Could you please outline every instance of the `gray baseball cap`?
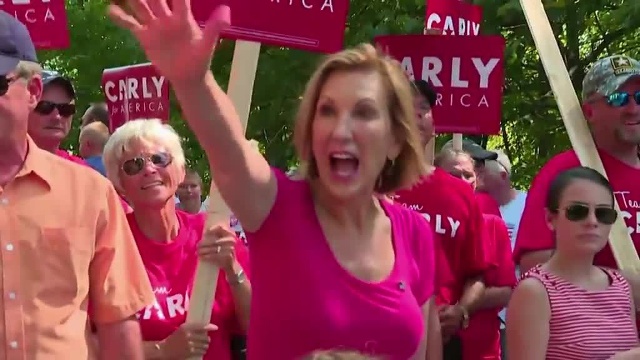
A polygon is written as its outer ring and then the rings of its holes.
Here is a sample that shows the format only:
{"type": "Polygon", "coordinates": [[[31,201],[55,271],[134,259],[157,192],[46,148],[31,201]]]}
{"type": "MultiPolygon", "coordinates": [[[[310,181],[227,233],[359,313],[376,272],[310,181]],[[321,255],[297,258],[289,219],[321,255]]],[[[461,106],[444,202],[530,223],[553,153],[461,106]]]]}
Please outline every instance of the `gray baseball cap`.
{"type": "Polygon", "coordinates": [[[630,57],[622,55],[614,55],[596,61],[588,71],[583,81],[582,96],[583,99],[595,93],[605,96],[612,94],[622,85],[631,78],[635,76],[640,76],[640,62],[630,57]]]}

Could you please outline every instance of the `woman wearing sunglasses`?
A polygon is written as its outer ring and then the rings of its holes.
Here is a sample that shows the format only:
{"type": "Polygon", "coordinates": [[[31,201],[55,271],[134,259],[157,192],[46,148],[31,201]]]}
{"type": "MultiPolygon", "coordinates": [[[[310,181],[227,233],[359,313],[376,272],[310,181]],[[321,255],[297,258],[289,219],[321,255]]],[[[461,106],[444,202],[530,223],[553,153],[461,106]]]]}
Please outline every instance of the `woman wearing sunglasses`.
{"type": "Polygon", "coordinates": [[[178,134],[169,126],[156,119],[131,121],[117,129],[106,144],[103,156],[107,175],[114,185],[131,203],[134,210],[127,217],[156,296],[156,303],[138,312],[147,359],[183,359],[205,355],[204,359],[228,360],[232,358],[231,349],[231,339],[234,333],[243,333],[248,323],[251,288],[246,274],[248,257],[244,246],[231,231],[218,229],[217,242],[208,250],[199,245],[204,230],[206,214],[190,214],[176,209],[173,196],[185,176],[185,158],[178,134]],[[210,324],[191,326],[184,325],[199,255],[202,260],[214,261],[222,270],[219,280],[210,324]]]}
{"type": "Polygon", "coordinates": [[[509,360],[592,360],[623,359],[630,353],[624,353],[638,345],[638,335],[635,324],[635,307],[630,286],[618,271],[599,267],[593,265],[594,257],[607,243],[611,227],[618,215],[614,207],[613,191],[607,179],[591,168],[576,167],[560,173],[551,183],[546,198],[546,223],[555,235],[555,250],[549,261],[535,267],[525,274],[513,294],[507,310],[507,350],[509,360]]]}

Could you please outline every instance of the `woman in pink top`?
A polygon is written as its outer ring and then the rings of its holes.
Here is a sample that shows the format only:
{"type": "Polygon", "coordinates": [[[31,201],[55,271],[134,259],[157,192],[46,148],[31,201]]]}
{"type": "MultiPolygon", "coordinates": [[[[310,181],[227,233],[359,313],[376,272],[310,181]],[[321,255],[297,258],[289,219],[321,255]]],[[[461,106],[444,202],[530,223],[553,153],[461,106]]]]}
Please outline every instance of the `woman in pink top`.
{"type": "Polygon", "coordinates": [[[221,194],[243,226],[249,243],[254,295],[248,341],[248,359],[298,359],[316,350],[331,349],[351,350],[395,360],[440,358],[437,316],[433,304],[434,282],[434,255],[432,234],[426,221],[417,213],[380,199],[374,194],[386,193],[408,186],[422,174],[424,161],[415,124],[410,84],[398,63],[380,55],[372,45],[363,45],[331,55],[320,66],[312,77],[302,98],[294,134],[298,156],[309,165],[304,180],[291,180],[283,172],[271,168],[263,156],[246,140],[241,120],[231,100],[217,83],[209,69],[212,53],[220,32],[230,22],[229,7],[218,7],[203,31],[190,14],[189,0],[173,0],[170,11],[165,0],[148,0],[150,6],[136,6],[137,16],[132,16],[116,5],[110,5],[110,13],[117,23],[133,32],[145,49],[147,56],[172,85],[185,117],[207,154],[212,174],[221,194]]]}
{"type": "Polygon", "coordinates": [[[631,350],[638,345],[638,335],[635,324],[635,306],[629,284],[618,271],[599,267],[593,265],[594,256],[607,244],[611,228],[618,215],[614,207],[613,191],[607,179],[593,169],[582,167],[576,167],[560,173],[551,183],[546,200],[546,216],[548,227],[554,231],[556,243],[555,251],[549,261],[535,267],[525,274],[513,294],[507,310],[507,350],[509,360],[578,360],[637,359],[640,355],[640,350],[631,350]]]}
{"type": "Polygon", "coordinates": [[[218,232],[220,240],[204,248],[201,242],[206,218],[206,214],[191,214],[177,210],[172,196],[185,176],[185,159],[178,134],[169,126],[163,124],[158,120],[134,120],[125,124],[117,129],[106,144],[103,157],[107,175],[114,184],[132,203],[134,212],[127,216],[141,256],[156,296],[156,302],[138,312],[137,316],[140,323],[147,359],[183,359],[204,355],[205,360],[232,360],[231,339],[233,334],[241,334],[247,329],[251,289],[246,273],[248,269],[248,255],[243,245],[230,230],[218,232]],[[187,312],[199,254],[201,259],[213,261],[222,269],[217,286],[210,324],[185,325],[187,312]],[[210,257],[205,256],[207,248],[214,251],[210,257]]]}

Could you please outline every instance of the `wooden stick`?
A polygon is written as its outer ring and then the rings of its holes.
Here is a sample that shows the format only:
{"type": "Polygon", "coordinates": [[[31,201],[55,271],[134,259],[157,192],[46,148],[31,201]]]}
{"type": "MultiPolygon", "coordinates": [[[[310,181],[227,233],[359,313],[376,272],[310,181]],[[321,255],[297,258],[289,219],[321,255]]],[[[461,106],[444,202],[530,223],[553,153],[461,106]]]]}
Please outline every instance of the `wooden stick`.
{"type": "Polygon", "coordinates": [[[452,143],[453,149],[457,151],[462,151],[463,149],[463,141],[462,134],[460,133],[455,133],[453,134],[452,143]]]}
{"type": "MultiPolygon", "coordinates": [[[[251,100],[261,45],[257,42],[236,41],[230,76],[229,84],[227,93],[233,102],[246,131],[250,110],[251,100]]],[[[187,316],[187,323],[206,324],[210,321],[220,269],[214,265],[206,262],[199,262],[197,268],[187,316]]],[[[214,182],[212,180],[210,191],[208,213],[205,230],[215,225],[225,223],[228,227],[231,214],[229,209],[218,192],[214,182]]],[[[190,360],[203,359],[195,357],[190,360]]]]}
{"type": "MultiPolygon", "coordinates": [[[[604,168],[594,143],[568,72],[565,65],[548,18],[541,0],[520,0],[527,21],[555,97],[572,145],[582,165],[590,167],[606,176],[604,168]]],[[[620,215],[612,228],[609,242],[620,270],[640,273],[640,260],[630,237],[623,219],[620,215]]],[[[617,211],[621,212],[617,201],[615,205],[617,211]]]]}

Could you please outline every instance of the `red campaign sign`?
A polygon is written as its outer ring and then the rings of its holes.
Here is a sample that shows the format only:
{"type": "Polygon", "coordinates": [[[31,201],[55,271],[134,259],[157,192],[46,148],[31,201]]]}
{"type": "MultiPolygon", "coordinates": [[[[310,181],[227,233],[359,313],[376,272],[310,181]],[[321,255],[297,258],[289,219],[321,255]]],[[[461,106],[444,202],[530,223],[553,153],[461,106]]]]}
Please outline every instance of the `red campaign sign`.
{"type": "Polygon", "coordinates": [[[504,78],[504,60],[505,40],[500,36],[441,36],[419,35],[378,36],[375,41],[381,49],[402,63],[404,69],[412,81],[416,78],[424,80],[433,86],[438,95],[433,111],[435,129],[437,133],[460,133],[472,135],[494,135],[500,132],[501,109],[504,78]]]}
{"type": "Polygon", "coordinates": [[[192,10],[199,24],[203,25],[217,6],[222,5],[228,5],[231,10],[231,28],[223,33],[223,37],[239,40],[253,41],[275,46],[325,53],[333,53],[343,49],[345,27],[348,12],[349,0],[192,0],[192,10]]]}
{"type": "Polygon", "coordinates": [[[111,132],[130,120],[145,118],[157,118],[167,122],[169,118],[169,85],[164,76],[160,75],[151,63],[147,63],[116,68],[104,69],[102,79],[102,86],[110,116],[110,128],[111,132]]]}
{"type": "Polygon", "coordinates": [[[425,20],[426,18],[426,28],[430,29],[434,28],[443,30],[443,35],[479,35],[480,25],[482,21],[483,15],[481,6],[469,4],[461,0],[429,0],[427,6],[425,20]]]}
{"type": "Polygon", "coordinates": [[[29,32],[36,49],[65,49],[69,47],[70,43],[65,6],[65,0],[0,0],[0,9],[12,15],[26,26],[29,32]]]}

